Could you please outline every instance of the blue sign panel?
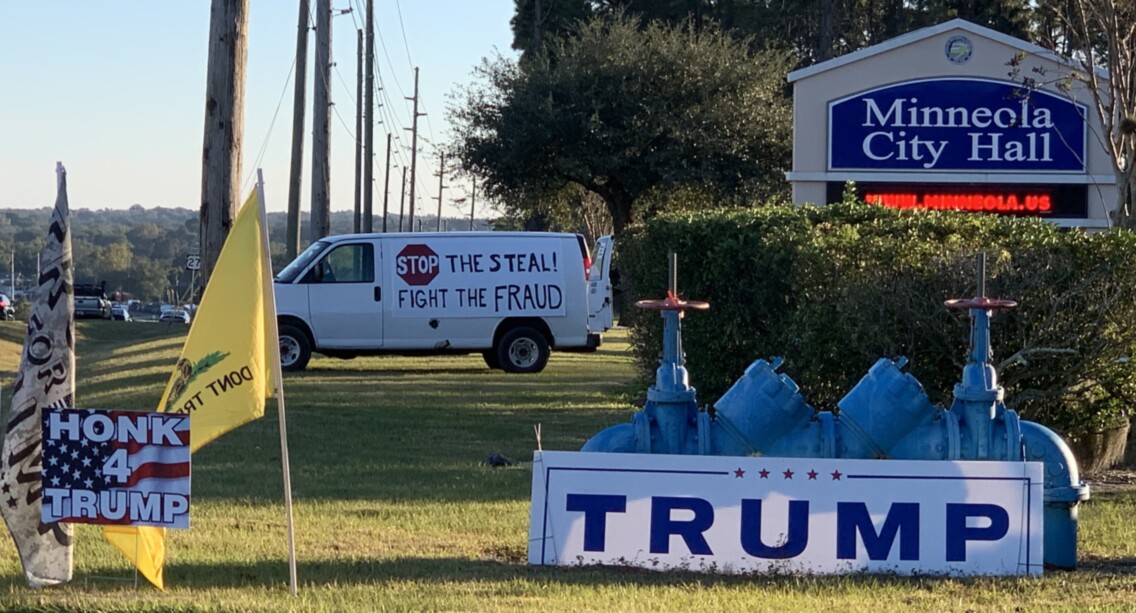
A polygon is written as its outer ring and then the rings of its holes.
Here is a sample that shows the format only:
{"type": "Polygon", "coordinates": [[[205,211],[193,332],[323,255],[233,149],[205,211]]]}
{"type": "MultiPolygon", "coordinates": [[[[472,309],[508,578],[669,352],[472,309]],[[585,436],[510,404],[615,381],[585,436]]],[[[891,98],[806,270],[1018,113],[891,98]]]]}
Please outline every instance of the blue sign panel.
{"type": "Polygon", "coordinates": [[[949,79],[913,81],[876,89],[829,103],[829,170],[1033,172],[1084,172],[1086,148],[1086,108],[1052,93],[1026,90],[1019,84],[977,79],[949,79]]]}

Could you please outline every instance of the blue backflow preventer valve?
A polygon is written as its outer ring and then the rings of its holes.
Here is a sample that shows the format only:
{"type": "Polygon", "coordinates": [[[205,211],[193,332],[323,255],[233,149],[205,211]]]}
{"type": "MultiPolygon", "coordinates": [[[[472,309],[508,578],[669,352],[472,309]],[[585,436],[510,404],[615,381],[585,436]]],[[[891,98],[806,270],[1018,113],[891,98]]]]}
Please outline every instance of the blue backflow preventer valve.
{"type": "Polygon", "coordinates": [[[714,415],[698,409],[695,389],[691,387],[682,348],[681,322],[686,310],[708,310],[708,303],[679,299],[676,289],[676,258],[671,253],[669,290],[665,299],[638,301],[638,307],[661,311],[664,322],[663,353],[643,410],[634,414],[630,423],[608,427],[587,441],[582,451],[668,454],[879,459],[1038,461],[1044,464],[1044,561],[1051,569],[1076,567],[1077,508],[1080,501],[1089,499],[1089,487],[1080,480],[1077,463],[1066,443],[1045,426],[1024,420],[1003,404],[1004,392],[992,361],[990,320],[995,312],[1015,308],[1016,302],[985,297],[985,255],[978,254],[978,291],[976,297],[946,301],[947,308],[968,310],[971,320],[970,353],[948,411],[932,405],[919,381],[902,370],[908,360],[879,359],[860,382],[838,403],[839,413],[813,410],[790,377],[777,372],[783,360],[756,360],[714,406],[714,415]]]}

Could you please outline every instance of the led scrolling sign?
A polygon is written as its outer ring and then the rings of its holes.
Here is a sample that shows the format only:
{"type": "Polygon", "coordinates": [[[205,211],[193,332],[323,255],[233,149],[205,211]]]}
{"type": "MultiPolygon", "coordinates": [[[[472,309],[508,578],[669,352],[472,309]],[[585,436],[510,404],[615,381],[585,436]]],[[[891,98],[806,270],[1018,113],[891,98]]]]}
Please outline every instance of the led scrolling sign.
{"type": "MultiPolygon", "coordinates": [[[[1082,184],[1039,185],[1035,184],[943,184],[858,182],[855,186],[856,196],[867,203],[900,209],[948,210],[991,213],[1015,216],[1033,216],[1046,218],[1087,219],[1087,187],[1082,184]]],[[[846,185],[839,182],[829,182],[827,186],[827,203],[840,202],[846,185]]]]}

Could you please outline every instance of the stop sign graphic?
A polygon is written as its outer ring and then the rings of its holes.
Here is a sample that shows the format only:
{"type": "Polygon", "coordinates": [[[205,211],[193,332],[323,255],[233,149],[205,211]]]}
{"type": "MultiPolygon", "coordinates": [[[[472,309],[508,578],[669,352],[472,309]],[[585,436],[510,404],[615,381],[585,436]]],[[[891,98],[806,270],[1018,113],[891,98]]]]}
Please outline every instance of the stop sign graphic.
{"type": "Polygon", "coordinates": [[[397,275],[403,279],[406,284],[412,286],[420,286],[429,284],[438,274],[440,268],[438,255],[428,246],[424,244],[408,244],[396,256],[395,262],[397,275]]]}

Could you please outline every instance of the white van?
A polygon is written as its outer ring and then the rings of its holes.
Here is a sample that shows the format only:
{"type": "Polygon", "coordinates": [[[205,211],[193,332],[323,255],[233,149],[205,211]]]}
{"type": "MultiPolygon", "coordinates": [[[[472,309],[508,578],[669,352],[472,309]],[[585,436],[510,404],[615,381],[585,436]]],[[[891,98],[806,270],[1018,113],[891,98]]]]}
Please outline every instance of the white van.
{"type": "Polygon", "coordinates": [[[305,369],[313,351],[339,358],[381,354],[455,354],[481,352],[489,367],[517,373],[541,372],[552,350],[591,351],[601,344],[602,332],[612,328],[611,236],[598,240],[594,262],[582,235],[567,233],[519,232],[453,232],[332,235],[316,241],[274,278],[282,367],[292,371],[305,369]]]}

